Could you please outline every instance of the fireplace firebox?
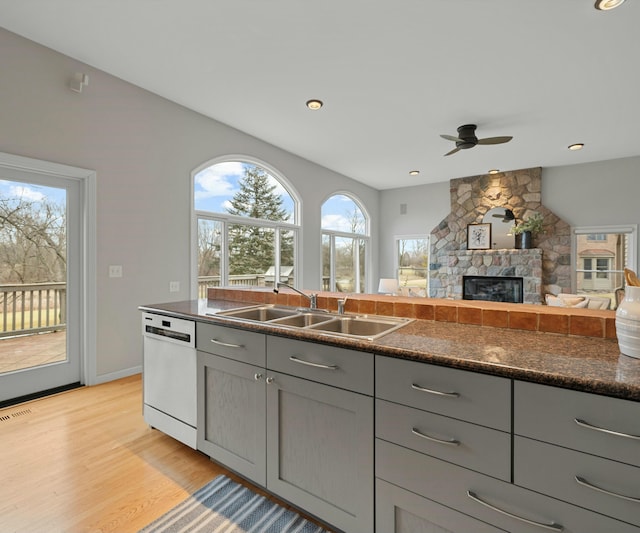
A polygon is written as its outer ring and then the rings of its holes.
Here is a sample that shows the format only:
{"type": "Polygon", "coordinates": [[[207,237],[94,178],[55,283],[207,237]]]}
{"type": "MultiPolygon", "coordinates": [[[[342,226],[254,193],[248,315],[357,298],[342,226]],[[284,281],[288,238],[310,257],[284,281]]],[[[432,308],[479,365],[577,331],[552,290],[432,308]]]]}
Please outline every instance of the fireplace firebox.
{"type": "Polygon", "coordinates": [[[523,303],[523,278],[502,276],[498,277],[488,276],[463,276],[463,299],[468,300],[479,300],[518,303],[523,303]]]}

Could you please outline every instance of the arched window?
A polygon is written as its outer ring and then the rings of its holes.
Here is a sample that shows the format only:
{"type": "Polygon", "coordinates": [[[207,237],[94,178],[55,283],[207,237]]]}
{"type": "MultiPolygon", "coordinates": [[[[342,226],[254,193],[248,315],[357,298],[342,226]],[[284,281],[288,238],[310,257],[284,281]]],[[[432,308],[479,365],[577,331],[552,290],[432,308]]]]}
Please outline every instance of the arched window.
{"type": "Polygon", "coordinates": [[[364,210],[356,200],[345,193],[340,193],[332,196],[326,200],[322,206],[321,216],[322,238],[322,285],[324,290],[361,293],[366,291],[367,283],[367,266],[369,254],[369,219],[364,210]]]}
{"type": "Polygon", "coordinates": [[[299,202],[290,185],[272,169],[263,163],[240,158],[232,160],[226,159],[211,162],[193,173],[193,196],[195,235],[193,246],[197,271],[197,296],[204,299],[207,287],[226,286],[273,286],[277,281],[295,284],[299,222],[299,202]]]}

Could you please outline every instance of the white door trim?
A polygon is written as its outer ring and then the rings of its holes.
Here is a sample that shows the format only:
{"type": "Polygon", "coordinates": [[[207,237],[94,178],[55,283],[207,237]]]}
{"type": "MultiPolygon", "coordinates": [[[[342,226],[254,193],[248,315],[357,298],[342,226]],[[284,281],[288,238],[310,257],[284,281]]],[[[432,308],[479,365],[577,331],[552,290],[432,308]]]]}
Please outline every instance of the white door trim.
{"type": "Polygon", "coordinates": [[[83,225],[81,262],[82,282],[82,294],[80,316],[80,350],[82,383],[86,385],[94,385],[97,381],[96,344],[97,308],[96,297],[97,293],[96,264],[97,247],[96,242],[96,208],[97,176],[95,171],[6,153],[0,152],[0,167],[31,172],[45,176],[59,177],[76,180],[80,183],[83,225]]]}

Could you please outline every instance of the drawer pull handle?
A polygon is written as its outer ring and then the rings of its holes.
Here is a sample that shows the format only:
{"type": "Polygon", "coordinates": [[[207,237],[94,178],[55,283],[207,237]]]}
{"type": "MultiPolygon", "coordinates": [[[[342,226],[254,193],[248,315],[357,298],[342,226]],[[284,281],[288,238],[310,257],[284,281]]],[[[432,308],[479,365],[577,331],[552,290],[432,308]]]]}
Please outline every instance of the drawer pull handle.
{"type": "Polygon", "coordinates": [[[426,388],[420,386],[412,383],[412,389],[431,394],[441,396],[459,398],[460,394],[456,392],[444,392],[426,388]]]}
{"type": "Polygon", "coordinates": [[[210,339],[212,343],[222,346],[232,348],[244,348],[244,345],[243,345],[228,343],[221,341],[211,338],[213,339],[210,339]]]}
{"type": "Polygon", "coordinates": [[[553,531],[560,532],[564,531],[564,527],[562,525],[551,522],[550,524],[534,521],[511,513],[495,506],[481,499],[473,492],[468,490],[467,492],[467,496],[474,501],[494,511],[509,517],[537,527],[553,531]]]}
{"type": "Polygon", "coordinates": [[[574,420],[576,424],[582,427],[593,430],[616,436],[633,439],[636,440],[640,440],[640,436],[638,435],[629,434],[607,429],[593,425],[580,419],[575,418],[574,420]]]}
{"type": "Polygon", "coordinates": [[[312,367],[317,368],[332,370],[337,370],[339,367],[336,365],[328,365],[306,361],[295,356],[290,356],[289,359],[294,362],[312,367]]]}
{"type": "Polygon", "coordinates": [[[416,428],[412,428],[412,432],[413,434],[422,438],[436,443],[454,446],[460,446],[460,441],[453,439],[440,439],[423,433],[416,428]]]}
{"type": "Polygon", "coordinates": [[[592,484],[583,478],[575,475],[575,481],[580,485],[599,492],[618,498],[637,503],[640,503],[640,498],[628,496],[607,490],[592,484]]]}

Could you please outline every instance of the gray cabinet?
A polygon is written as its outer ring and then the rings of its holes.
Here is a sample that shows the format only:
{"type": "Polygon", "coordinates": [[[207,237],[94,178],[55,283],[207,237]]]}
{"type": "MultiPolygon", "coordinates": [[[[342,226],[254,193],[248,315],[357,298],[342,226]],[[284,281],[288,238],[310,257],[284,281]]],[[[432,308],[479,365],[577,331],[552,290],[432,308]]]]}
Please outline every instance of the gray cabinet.
{"type": "Polygon", "coordinates": [[[265,350],[265,336],[260,334],[198,323],[198,387],[198,402],[197,447],[206,454],[242,475],[263,486],[266,482],[266,469],[265,370],[264,366],[265,350]],[[261,361],[262,367],[242,361],[261,361]],[[214,353],[221,352],[224,356],[214,353]]]}
{"type": "Polygon", "coordinates": [[[454,531],[458,533],[502,533],[503,530],[474,519],[469,516],[394,485],[378,479],[376,483],[376,530],[380,533],[450,533],[454,531]]]}
{"type": "Polygon", "coordinates": [[[285,374],[268,371],[267,400],[267,487],[276,494],[346,532],[370,533],[373,529],[373,398],[285,374]]]}
{"type": "MultiPolygon", "coordinates": [[[[640,527],[640,407],[640,403],[517,381],[514,387],[514,480],[516,484],[633,524],[640,527]],[[545,469],[538,468],[544,463],[545,469]]],[[[628,531],[639,531],[628,524],[628,531]]]]}
{"type": "Polygon", "coordinates": [[[373,507],[374,500],[373,451],[373,354],[270,336],[212,324],[198,324],[197,336],[198,358],[198,449],[228,467],[309,513],[348,533],[370,533],[374,530],[373,507]]]}

